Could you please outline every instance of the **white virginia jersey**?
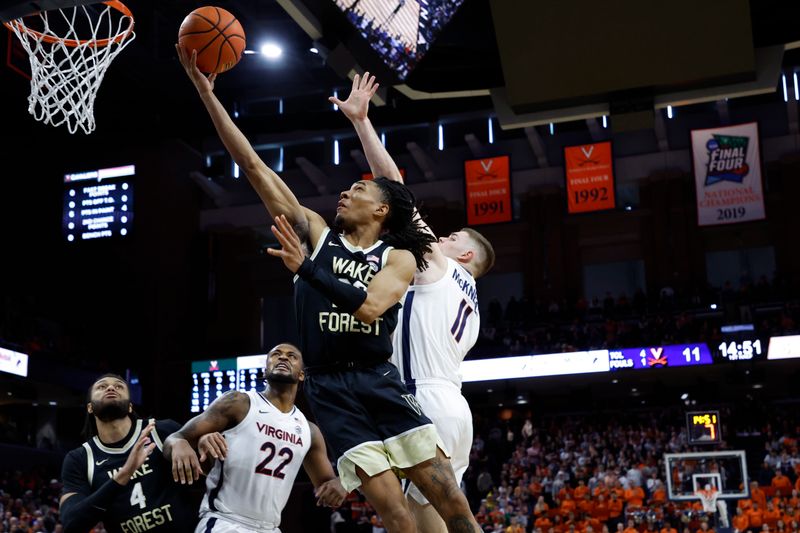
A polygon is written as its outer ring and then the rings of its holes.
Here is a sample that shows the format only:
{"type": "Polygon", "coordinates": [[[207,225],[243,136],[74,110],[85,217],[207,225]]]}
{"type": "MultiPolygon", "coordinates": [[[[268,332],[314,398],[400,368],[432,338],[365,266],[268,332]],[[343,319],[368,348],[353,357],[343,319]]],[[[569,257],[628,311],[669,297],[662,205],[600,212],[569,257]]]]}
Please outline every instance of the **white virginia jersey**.
{"type": "Polygon", "coordinates": [[[448,258],[445,275],[434,283],[411,286],[404,296],[397,327],[394,332],[392,361],[397,367],[410,392],[415,393],[417,380],[445,380],[451,382],[460,389],[461,379],[459,368],[461,363],[478,338],[480,322],[476,286],[473,276],[454,260],[448,258]]]}
{"type": "Polygon", "coordinates": [[[201,516],[210,513],[241,524],[249,529],[271,531],[278,529],[282,511],[290,495],[295,478],[311,445],[311,434],[310,427],[303,413],[295,407],[288,413],[284,413],[274,406],[259,392],[251,390],[246,393],[250,400],[250,408],[245,418],[236,426],[222,433],[226,440],[228,448],[227,457],[224,461],[217,461],[207,476],[207,489],[200,510],[201,516]]]}

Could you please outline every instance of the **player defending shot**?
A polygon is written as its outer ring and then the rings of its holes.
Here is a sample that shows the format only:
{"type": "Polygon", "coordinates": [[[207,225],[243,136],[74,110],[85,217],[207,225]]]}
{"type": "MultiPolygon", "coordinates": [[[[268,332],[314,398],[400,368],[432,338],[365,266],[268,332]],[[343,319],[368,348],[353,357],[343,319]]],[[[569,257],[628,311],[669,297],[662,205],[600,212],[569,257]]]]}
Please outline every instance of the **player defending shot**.
{"type": "MultiPolygon", "coordinates": [[[[392,362],[397,366],[409,391],[415,395],[426,415],[431,418],[445,446],[451,454],[451,462],[459,485],[468,466],[473,437],[472,416],[468,403],[461,393],[460,364],[478,339],[480,320],[475,279],[489,271],[493,265],[495,256],[492,246],[481,234],[469,228],[464,228],[438,240],[424,256],[429,268],[416,270],[413,283],[404,297],[393,344],[392,362]]],[[[380,140],[368,118],[369,101],[379,86],[366,72],[363,77],[355,76],[351,92],[346,101],[330,98],[353,124],[359,136],[373,175],[384,176],[396,181],[403,181],[399,170],[380,140]]],[[[445,525],[416,486],[412,484],[407,489],[407,496],[419,530],[428,533],[445,531],[445,525]]]]}
{"type": "Polygon", "coordinates": [[[204,449],[199,459],[194,449],[200,437],[213,432],[221,432],[224,438],[214,439],[208,452],[216,460],[206,480],[206,492],[200,508],[201,519],[195,531],[278,533],[282,511],[289,498],[292,486],[302,464],[314,486],[319,505],[338,507],[347,497],[328,459],[325,441],[316,425],[309,423],[295,404],[298,385],[304,378],[303,363],[300,351],[291,344],[280,344],[269,352],[265,367],[267,387],[264,391],[229,392],[214,401],[205,412],[192,419],[165,441],[165,454],[171,459],[174,479],[184,484],[199,480],[201,462],[206,459],[204,449]]]}
{"type": "Polygon", "coordinates": [[[197,521],[196,506],[186,488],[175,484],[171,478],[170,465],[162,454],[162,440],[179,428],[173,420],[145,421],[133,415],[128,384],[121,376],[106,373],[90,387],[87,408],[86,434],[89,439],[82,446],[69,452],[65,458],[62,469],[63,493],[60,503],[61,518],[66,533],[85,533],[102,521],[106,530],[112,533],[125,533],[142,531],[165,532],[183,532],[193,530],[197,521]]]}
{"type": "Polygon", "coordinates": [[[213,76],[207,78],[195,67],[195,56],[178,47],[179,57],[207,109],[226,148],[247,177],[277,224],[272,228],[283,249],[269,251],[280,258],[295,275],[295,300],[302,351],[307,362],[305,392],[314,414],[336,454],[339,473],[346,491],[359,487],[382,518],[389,533],[416,531],[415,525],[393,468],[399,469],[418,486],[453,532],[477,532],[481,531],[455,481],[454,473],[433,425],[403,384],[396,367],[388,361],[391,354],[391,334],[396,326],[399,302],[418,268],[423,268],[433,238],[414,221],[414,197],[404,185],[384,178],[358,182],[340,194],[335,221],[340,233],[332,232],[320,215],[302,207],[290,189],[258,156],[213,93],[213,76]],[[307,258],[305,250],[314,250],[307,258]]]}

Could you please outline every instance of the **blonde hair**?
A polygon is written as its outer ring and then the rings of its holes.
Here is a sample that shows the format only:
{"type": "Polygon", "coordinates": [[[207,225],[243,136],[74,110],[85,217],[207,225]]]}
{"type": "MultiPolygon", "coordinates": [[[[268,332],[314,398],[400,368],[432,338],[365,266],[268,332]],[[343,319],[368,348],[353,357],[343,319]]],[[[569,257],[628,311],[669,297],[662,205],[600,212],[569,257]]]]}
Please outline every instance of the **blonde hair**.
{"type": "Polygon", "coordinates": [[[495,262],[495,253],[491,244],[482,234],[471,228],[465,227],[461,231],[465,232],[475,244],[477,248],[476,253],[476,258],[473,263],[476,266],[474,274],[475,278],[479,278],[488,272],[493,266],[495,262]]]}

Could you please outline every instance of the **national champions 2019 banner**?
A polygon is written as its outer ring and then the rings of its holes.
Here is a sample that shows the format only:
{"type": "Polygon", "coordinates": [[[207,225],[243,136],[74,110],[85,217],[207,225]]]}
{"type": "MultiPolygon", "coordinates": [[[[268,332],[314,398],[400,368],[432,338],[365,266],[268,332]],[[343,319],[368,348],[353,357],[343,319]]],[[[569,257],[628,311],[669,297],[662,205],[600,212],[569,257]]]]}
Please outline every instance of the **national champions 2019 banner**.
{"type": "Polygon", "coordinates": [[[727,224],[763,219],[765,213],[757,122],[731,126],[696,130],[692,130],[691,134],[699,226],[727,224]]]}

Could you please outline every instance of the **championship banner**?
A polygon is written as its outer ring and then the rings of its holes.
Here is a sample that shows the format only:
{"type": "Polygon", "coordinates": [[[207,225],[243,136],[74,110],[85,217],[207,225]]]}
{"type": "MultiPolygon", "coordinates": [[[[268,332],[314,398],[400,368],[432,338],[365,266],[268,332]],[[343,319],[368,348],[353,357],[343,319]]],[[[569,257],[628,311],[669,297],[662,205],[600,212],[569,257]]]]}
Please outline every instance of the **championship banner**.
{"type": "Polygon", "coordinates": [[[500,156],[492,158],[465,161],[465,183],[467,218],[467,222],[469,226],[504,222],[512,221],[512,212],[509,156],[500,156]]]}
{"type": "Polygon", "coordinates": [[[696,130],[692,130],[691,134],[699,226],[726,224],[765,219],[764,198],[762,184],[758,130],[757,123],[748,123],[733,126],[696,130]]]}
{"type": "Polygon", "coordinates": [[[568,214],[615,209],[615,188],[613,171],[611,141],[564,148],[565,161],[566,187],[568,214]]]}

